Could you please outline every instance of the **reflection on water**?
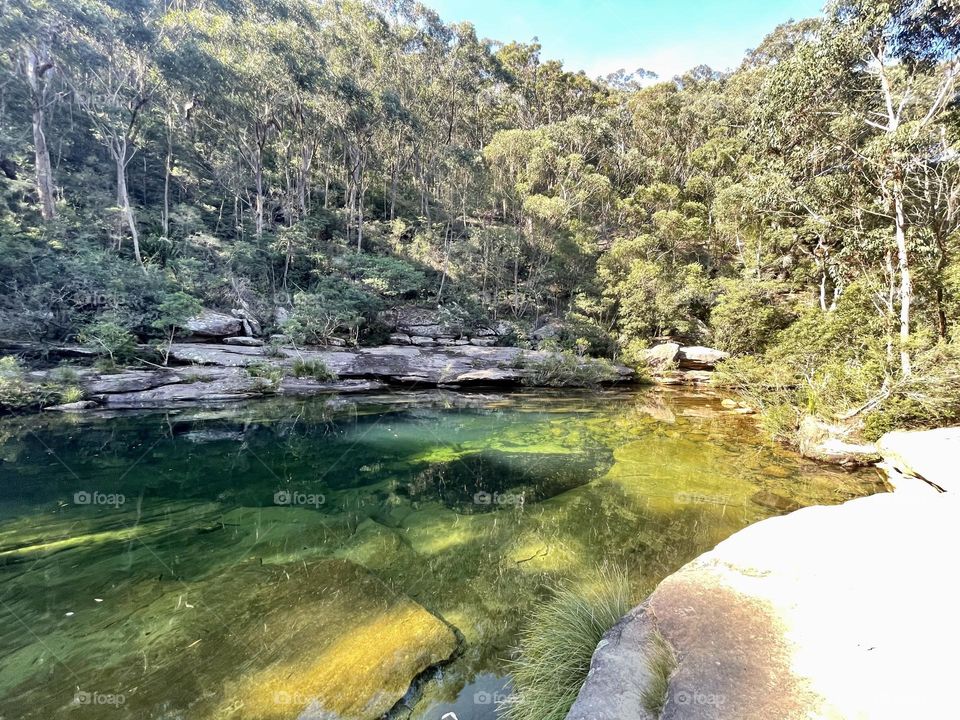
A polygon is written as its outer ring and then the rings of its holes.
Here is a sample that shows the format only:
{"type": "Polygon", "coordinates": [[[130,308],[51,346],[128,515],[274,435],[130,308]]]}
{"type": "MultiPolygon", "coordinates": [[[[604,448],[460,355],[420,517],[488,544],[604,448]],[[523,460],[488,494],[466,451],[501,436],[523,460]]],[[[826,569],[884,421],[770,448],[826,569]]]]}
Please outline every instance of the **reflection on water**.
{"type": "Polygon", "coordinates": [[[462,395],[437,391],[347,399],[276,400],[215,409],[107,416],[11,418],[0,424],[0,716],[32,718],[268,718],[323,717],[320,707],[350,718],[386,711],[417,673],[458,649],[451,662],[428,672],[407,699],[415,718],[437,718],[450,711],[462,720],[495,719],[497,697],[510,691],[506,661],[529,608],[555,580],[589,583],[598,566],[609,562],[628,568],[638,599],[658,580],[750,522],[812,503],[836,503],[878,489],[874,471],[852,474],[815,464],[760,441],[751,419],[724,412],[713,399],[654,390],[573,394],[462,395]]]}

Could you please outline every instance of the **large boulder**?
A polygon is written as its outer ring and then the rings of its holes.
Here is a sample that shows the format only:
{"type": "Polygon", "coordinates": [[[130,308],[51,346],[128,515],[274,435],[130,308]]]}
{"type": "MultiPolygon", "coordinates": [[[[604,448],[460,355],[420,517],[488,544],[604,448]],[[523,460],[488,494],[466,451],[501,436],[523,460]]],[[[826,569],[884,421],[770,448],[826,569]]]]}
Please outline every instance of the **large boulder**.
{"type": "Polygon", "coordinates": [[[185,329],[191,334],[196,336],[222,338],[232,336],[244,335],[244,328],[242,319],[223,313],[204,308],[199,314],[186,322],[185,329]]]}
{"type": "Polygon", "coordinates": [[[591,673],[569,717],[578,720],[647,719],[642,692],[650,687],[648,655],[641,651],[653,625],[673,649],[678,662],[667,683],[661,720],[806,720],[810,718],[869,718],[873,720],[955,717],[954,699],[941,688],[951,687],[956,673],[951,653],[960,642],[960,619],[950,610],[960,598],[960,588],[950,570],[960,539],[960,501],[950,494],[908,495],[883,493],[831,507],[816,506],[759,522],[737,533],[663,581],[643,605],[607,634],[594,656],[591,673]]]}
{"type": "Polygon", "coordinates": [[[674,364],[679,357],[681,345],[673,342],[667,342],[653,346],[645,351],[645,357],[647,364],[654,368],[662,369],[674,364]]]}
{"type": "Polygon", "coordinates": [[[797,437],[800,453],[807,457],[848,467],[853,467],[871,464],[879,460],[880,456],[875,445],[860,441],[857,437],[858,427],[854,425],[840,425],[828,423],[808,414],[801,421],[797,437]]]}
{"type": "Polygon", "coordinates": [[[720,350],[703,346],[681,346],[677,359],[678,367],[683,370],[713,370],[718,362],[729,357],[729,354],[720,350]]]}
{"type": "Polygon", "coordinates": [[[896,431],[888,433],[881,437],[877,444],[878,451],[886,464],[903,474],[924,480],[942,490],[950,492],[960,492],[960,426],[919,431],[896,431]]]}

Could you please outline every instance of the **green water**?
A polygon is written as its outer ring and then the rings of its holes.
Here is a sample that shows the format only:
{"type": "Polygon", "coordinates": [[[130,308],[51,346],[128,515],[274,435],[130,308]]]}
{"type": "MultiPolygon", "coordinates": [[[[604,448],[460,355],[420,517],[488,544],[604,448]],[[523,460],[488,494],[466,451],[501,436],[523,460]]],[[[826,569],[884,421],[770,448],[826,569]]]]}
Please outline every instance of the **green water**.
{"type": "MultiPolygon", "coordinates": [[[[407,698],[413,717],[437,720],[448,711],[462,720],[496,718],[496,698],[510,692],[506,661],[531,607],[556,582],[590,583],[604,563],[627,568],[639,601],[654,583],[743,526],[802,505],[837,502],[880,489],[875,471],[852,474],[813,463],[762,441],[751,418],[724,412],[712,397],[653,390],[632,392],[465,395],[435,391],[346,399],[272,400],[213,409],[131,414],[6,418],[0,426],[0,718],[308,718],[311,699],[296,693],[288,703],[246,701],[252,693],[322,686],[326,666],[352,660],[357,638],[370,636],[386,646],[401,636],[407,621],[390,622],[417,604],[456,629],[461,649],[452,662],[420,679],[420,692],[407,698]]],[[[368,691],[347,679],[334,692],[343,698],[368,691]]]]}

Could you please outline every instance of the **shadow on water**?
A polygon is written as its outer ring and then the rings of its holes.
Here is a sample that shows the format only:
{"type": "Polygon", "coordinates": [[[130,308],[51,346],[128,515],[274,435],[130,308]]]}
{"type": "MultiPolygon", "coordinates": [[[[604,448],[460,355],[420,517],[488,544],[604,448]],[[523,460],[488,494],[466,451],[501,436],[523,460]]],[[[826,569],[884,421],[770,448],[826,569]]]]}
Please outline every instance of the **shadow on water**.
{"type": "Polygon", "coordinates": [[[531,607],[554,581],[590,582],[600,565],[627,567],[638,599],[663,577],[749,523],[808,504],[837,502],[878,489],[874,472],[848,473],[810,463],[760,440],[749,419],[722,412],[714,399],[655,391],[570,394],[465,395],[434,391],[347,399],[280,400],[179,412],[7,419],[0,424],[0,715],[29,718],[292,718],[318,699],[350,709],[385,687],[405,688],[411,675],[351,671],[339,676],[331,668],[362,668],[366,651],[419,643],[446,657],[451,626],[462,641],[454,661],[430,673],[412,715],[423,719],[454,711],[460,720],[496,718],[496,697],[510,691],[505,664],[531,607]]]}

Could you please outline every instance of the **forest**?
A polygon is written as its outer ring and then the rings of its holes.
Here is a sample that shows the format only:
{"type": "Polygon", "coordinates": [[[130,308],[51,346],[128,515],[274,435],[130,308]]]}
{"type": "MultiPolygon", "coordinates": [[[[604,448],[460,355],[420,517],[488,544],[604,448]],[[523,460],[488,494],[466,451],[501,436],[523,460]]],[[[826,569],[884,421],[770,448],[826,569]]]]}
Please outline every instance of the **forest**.
{"type": "Polygon", "coordinates": [[[456,321],[500,321],[511,325],[510,343],[530,347],[535,329],[552,323],[551,347],[639,366],[653,341],[669,336],[731,352],[717,377],[763,409],[770,434],[789,441],[804,413],[861,421],[868,436],[896,427],[942,424],[960,417],[960,8],[956,0],[834,0],[820,16],[778,26],[729,73],[698,66],[675,78],[656,78],[642,68],[593,79],[542,58],[539,44],[480,39],[469,23],[447,24],[425,5],[407,0],[5,0],[0,12],[0,338],[94,344],[118,359],[137,342],[161,343],[202,307],[245,309],[266,327],[310,344],[383,342],[382,312],[403,305],[431,306],[456,321]]]}

